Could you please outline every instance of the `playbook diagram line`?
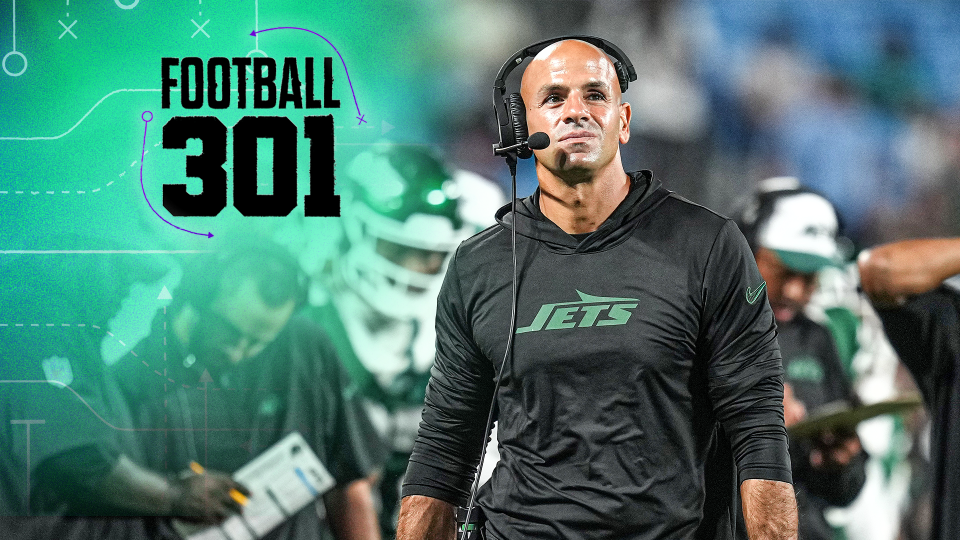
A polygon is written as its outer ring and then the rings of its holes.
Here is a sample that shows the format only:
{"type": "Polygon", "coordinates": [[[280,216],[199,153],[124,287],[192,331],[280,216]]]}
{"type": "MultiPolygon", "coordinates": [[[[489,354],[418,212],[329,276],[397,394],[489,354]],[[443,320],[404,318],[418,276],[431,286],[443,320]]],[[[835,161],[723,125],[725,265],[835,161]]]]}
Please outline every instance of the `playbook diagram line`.
{"type": "MultiPolygon", "coordinates": [[[[161,92],[161,89],[118,89],[109,93],[102,98],[87,111],[73,126],[60,135],[52,136],[15,137],[10,136],[0,137],[0,141],[8,140],[9,141],[22,141],[45,140],[57,140],[69,134],[75,129],[101,104],[107,99],[119,93],[128,92],[161,92]]],[[[179,89],[171,89],[172,91],[179,92],[179,89]]]]}
{"type": "Polygon", "coordinates": [[[12,39],[12,51],[3,56],[2,63],[2,70],[8,75],[12,77],[17,77],[23,74],[26,70],[28,65],[26,56],[16,50],[16,0],[12,0],[12,30],[13,34],[12,39]],[[19,72],[14,72],[9,69],[7,65],[8,59],[12,56],[17,56],[22,60],[23,65],[19,72]]]}
{"type": "Polygon", "coordinates": [[[211,232],[203,233],[197,232],[180,227],[172,223],[159,214],[154,208],[147,197],[143,179],[143,157],[146,152],[146,136],[149,123],[153,118],[153,114],[149,111],[145,111],[141,116],[144,121],[144,127],[143,148],[140,163],[140,181],[143,195],[150,209],[163,221],[169,225],[179,230],[200,236],[206,236],[208,239],[214,236],[211,232]]]}

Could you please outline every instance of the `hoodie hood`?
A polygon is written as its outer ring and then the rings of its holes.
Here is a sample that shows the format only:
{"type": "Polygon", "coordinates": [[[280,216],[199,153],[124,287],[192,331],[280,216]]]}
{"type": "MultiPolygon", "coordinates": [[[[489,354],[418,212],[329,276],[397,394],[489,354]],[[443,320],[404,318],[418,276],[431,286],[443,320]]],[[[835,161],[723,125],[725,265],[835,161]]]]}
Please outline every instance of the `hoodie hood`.
{"type": "Polygon", "coordinates": [[[581,241],[564,231],[545,216],[539,206],[540,191],[539,187],[531,196],[517,200],[517,212],[514,214],[509,203],[499,209],[496,214],[497,222],[506,229],[510,231],[517,222],[517,234],[541,242],[549,249],[561,253],[584,253],[602,251],[624,240],[632,231],[642,215],[655,207],[672,193],[664,188],[659,180],[654,179],[651,170],[643,170],[629,173],[631,185],[628,195],[598,229],[581,241]]]}

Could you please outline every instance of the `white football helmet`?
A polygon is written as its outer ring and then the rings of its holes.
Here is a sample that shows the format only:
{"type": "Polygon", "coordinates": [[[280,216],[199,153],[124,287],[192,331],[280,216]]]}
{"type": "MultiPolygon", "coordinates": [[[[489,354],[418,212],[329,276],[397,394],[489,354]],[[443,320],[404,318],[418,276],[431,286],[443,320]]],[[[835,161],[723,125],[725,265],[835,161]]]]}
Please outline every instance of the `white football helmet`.
{"type": "Polygon", "coordinates": [[[347,166],[343,198],[342,220],[346,243],[340,262],[341,274],[345,283],[378,312],[394,318],[408,319],[427,312],[434,307],[448,259],[459,243],[478,230],[461,216],[461,188],[441,160],[427,147],[416,145],[387,144],[361,153],[347,166]]]}

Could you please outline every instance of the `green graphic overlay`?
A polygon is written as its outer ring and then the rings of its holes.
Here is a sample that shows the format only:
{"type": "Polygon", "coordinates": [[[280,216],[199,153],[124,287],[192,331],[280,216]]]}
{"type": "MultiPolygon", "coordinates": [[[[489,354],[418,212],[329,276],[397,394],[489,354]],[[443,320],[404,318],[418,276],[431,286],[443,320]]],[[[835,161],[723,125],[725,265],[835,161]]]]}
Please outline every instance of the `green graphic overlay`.
{"type": "MultiPolygon", "coordinates": [[[[304,134],[304,117],[333,114],[336,162],[344,163],[359,146],[375,144],[383,139],[430,140],[429,128],[423,120],[425,50],[435,33],[419,3],[381,0],[330,3],[253,1],[241,2],[187,2],[175,6],[154,2],[101,2],[7,2],[0,6],[5,51],[14,43],[14,16],[16,53],[5,60],[9,73],[0,70],[0,246],[3,250],[102,249],[101,237],[120,238],[154,249],[212,249],[218,238],[192,237],[163,223],[149,209],[138,181],[142,164],[146,195],[159,208],[164,184],[183,184],[193,196],[201,192],[202,182],[186,173],[186,161],[212,144],[190,138],[183,149],[164,148],[162,128],[174,116],[211,116],[227,127],[225,173],[228,192],[226,208],[216,216],[173,218],[166,209],[157,208],[163,217],[188,230],[222,232],[238,227],[273,228],[284,218],[248,218],[234,207],[234,127],[243,117],[284,117],[296,128],[296,179],[299,207],[290,214],[303,216],[303,196],[310,193],[310,141],[304,134]],[[247,65],[246,108],[238,107],[236,66],[231,66],[232,96],[225,108],[211,108],[208,70],[202,70],[204,99],[200,108],[184,108],[181,97],[187,89],[193,98],[199,85],[183,78],[179,66],[170,71],[179,84],[173,88],[169,108],[162,108],[162,59],[216,58],[257,60],[268,56],[276,62],[277,104],[271,108],[254,109],[254,69],[247,65]],[[280,100],[285,67],[297,62],[305,100],[307,58],[315,59],[315,97],[324,98],[324,60],[331,57],[331,103],[339,101],[339,108],[307,109],[280,100]],[[143,111],[150,111],[154,117],[144,143],[143,111]],[[294,30],[264,31],[283,26],[308,28],[320,35],[294,30]],[[85,237],[83,244],[63,236],[68,233],[85,237]],[[358,124],[358,108],[366,120],[358,124]]],[[[263,137],[257,143],[257,188],[260,195],[271,195],[274,153],[273,140],[263,137]]]]}

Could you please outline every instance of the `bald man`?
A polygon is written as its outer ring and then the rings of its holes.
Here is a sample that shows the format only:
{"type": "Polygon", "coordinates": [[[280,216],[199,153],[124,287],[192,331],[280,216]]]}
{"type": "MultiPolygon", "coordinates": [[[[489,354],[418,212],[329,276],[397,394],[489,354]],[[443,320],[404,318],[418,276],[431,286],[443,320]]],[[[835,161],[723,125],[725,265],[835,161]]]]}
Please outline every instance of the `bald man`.
{"type": "Polygon", "coordinates": [[[504,368],[497,399],[500,460],[477,498],[486,518],[484,535],[491,539],[691,539],[732,537],[733,493],[739,485],[751,539],[796,538],[796,513],[783,418],[782,368],[772,312],[752,254],[734,222],[666,191],[649,171],[624,172],[619,146],[629,140],[630,105],[622,101],[615,68],[599,48],[569,39],[546,47],[527,67],[520,85],[529,132],[547,132],[552,143],[536,153],[539,190],[519,202],[515,214],[508,205],[497,211],[498,224],[463,242],[449,265],[437,308],[437,354],[418,437],[407,471],[398,534],[400,540],[453,539],[455,506],[465,505],[482,444],[486,416],[506,346],[512,297],[511,230],[516,226],[519,263],[517,325],[512,358],[504,368]]]}

